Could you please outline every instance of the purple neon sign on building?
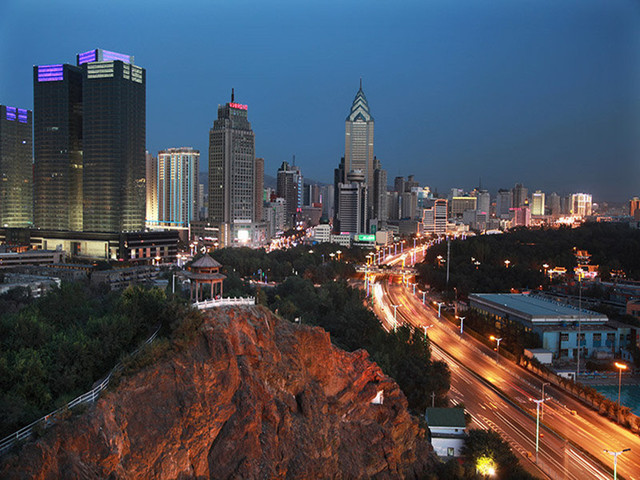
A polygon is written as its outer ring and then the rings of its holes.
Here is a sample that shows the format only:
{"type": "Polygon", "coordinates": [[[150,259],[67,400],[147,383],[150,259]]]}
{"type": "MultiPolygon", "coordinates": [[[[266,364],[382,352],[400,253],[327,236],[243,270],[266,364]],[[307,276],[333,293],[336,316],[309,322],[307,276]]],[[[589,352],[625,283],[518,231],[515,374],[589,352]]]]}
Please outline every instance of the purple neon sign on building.
{"type": "Polygon", "coordinates": [[[6,108],[6,120],[11,121],[15,121],[16,119],[16,107],[12,107],[8,106],[6,108]]]}
{"type": "Polygon", "coordinates": [[[97,49],[94,49],[89,51],[78,54],[78,65],[81,65],[85,63],[94,62],[97,60],[97,49]]]}
{"type": "Polygon", "coordinates": [[[64,79],[63,66],[62,64],[55,64],[53,65],[46,65],[38,66],[38,82],[55,81],[59,81],[64,79]]]}

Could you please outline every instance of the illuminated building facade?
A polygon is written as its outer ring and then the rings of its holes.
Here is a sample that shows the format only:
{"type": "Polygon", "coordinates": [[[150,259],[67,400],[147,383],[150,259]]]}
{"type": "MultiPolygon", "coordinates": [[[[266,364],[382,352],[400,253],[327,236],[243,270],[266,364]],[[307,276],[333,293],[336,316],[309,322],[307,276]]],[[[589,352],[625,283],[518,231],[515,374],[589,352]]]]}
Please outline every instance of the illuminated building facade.
{"type": "Polygon", "coordinates": [[[64,64],[34,66],[34,116],[33,120],[34,162],[34,223],[37,228],[61,231],[81,231],[83,227],[83,159],[82,70],[76,66],[64,64]]]}
{"type": "Polygon", "coordinates": [[[538,190],[532,194],[531,214],[539,216],[545,214],[545,194],[538,190]]]}
{"type": "Polygon", "coordinates": [[[255,159],[255,188],[254,197],[255,201],[254,212],[254,222],[260,222],[264,221],[263,204],[264,198],[264,159],[259,157],[255,159]]]}
{"type": "Polygon", "coordinates": [[[198,219],[198,200],[199,164],[200,152],[190,147],[172,148],[158,152],[157,171],[158,225],[167,227],[188,228],[190,222],[198,219]]]}
{"type": "Polygon", "coordinates": [[[423,232],[433,234],[446,234],[447,224],[447,213],[448,209],[447,205],[448,201],[445,199],[436,199],[431,207],[423,209],[423,217],[422,221],[423,225],[423,232]]]}
{"type": "Polygon", "coordinates": [[[0,226],[14,228],[27,227],[33,224],[32,207],[33,202],[32,189],[32,111],[9,106],[0,105],[0,226]]]}
{"type": "Polygon", "coordinates": [[[638,213],[640,213],[640,198],[636,197],[633,197],[629,202],[629,215],[632,217],[638,216],[638,213]]]}
{"type": "Polygon", "coordinates": [[[147,227],[157,224],[159,219],[158,212],[158,169],[157,158],[148,152],[146,152],[146,221],[147,227]]]}
{"type": "Polygon", "coordinates": [[[146,211],[145,202],[145,156],[146,128],[145,69],[135,65],[131,56],[99,49],[95,49],[76,55],[77,65],[43,65],[34,67],[35,225],[47,229],[98,232],[143,231],[146,211]]]}
{"type": "Polygon", "coordinates": [[[570,214],[573,215],[584,216],[588,216],[592,214],[592,194],[577,193],[571,195],[570,200],[570,214]]]}
{"type": "Polygon", "coordinates": [[[253,222],[255,217],[255,136],[247,117],[248,109],[247,105],[235,103],[233,92],[231,102],[218,107],[218,117],[210,131],[209,154],[209,223],[244,224],[253,222]]]}

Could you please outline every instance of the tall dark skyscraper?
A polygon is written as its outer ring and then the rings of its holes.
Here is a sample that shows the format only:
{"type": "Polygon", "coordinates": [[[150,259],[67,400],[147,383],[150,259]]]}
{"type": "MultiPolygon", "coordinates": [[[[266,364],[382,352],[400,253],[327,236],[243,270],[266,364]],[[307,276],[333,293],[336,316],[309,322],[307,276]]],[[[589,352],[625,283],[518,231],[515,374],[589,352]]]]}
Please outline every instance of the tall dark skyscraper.
{"type": "Polygon", "coordinates": [[[145,197],[146,93],[145,89],[146,73],[144,69],[133,64],[133,57],[97,49],[77,55],[77,60],[83,71],[83,189],[84,193],[83,212],[83,230],[100,232],[139,231],[144,229],[146,208],[145,197]]]}
{"type": "Polygon", "coordinates": [[[34,77],[34,223],[36,227],[44,229],[81,231],[83,227],[82,217],[83,181],[82,126],[82,70],[76,66],[58,64],[34,66],[34,77]]]}
{"type": "Polygon", "coordinates": [[[15,228],[31,226],[33,222],[32,213],[33,198],[32,193],[32,112],[25,109],[0,105],[0,227],[10,227],[15,228]]]}
{"type": "Polygon", "coordinates": [[[36,226],[46,229],[103,232],[140,231],[144,229],[145,213],[145,143],[146,127],[145,70],[133,64],[133,57],[100,49],[95,49],[77,55],[77,66],[57,64],[34,67],[35,215],[36,226]]]}
{"type": "Polygon", "coordinates": [[[277,188],[276,192],[279,198],[285,198],[286,206],[286,217],[285,222],[286,226],[291,227],[295,226],[298,211],[302,206],[303,182],[303,178],[298,166],[291,166],[286,160],[277,171],[277,188]]]}
{"type": "Polygon", "coordinates": [[[247,105],[235,103],[233,92],[231,102],[218,107],[218,117],[210,131],[209,156],[209,221],[213,223],[236,224],[250,223],[254,221],[255,196],[255,137],[247,115],[248,109],[247,105]]]}

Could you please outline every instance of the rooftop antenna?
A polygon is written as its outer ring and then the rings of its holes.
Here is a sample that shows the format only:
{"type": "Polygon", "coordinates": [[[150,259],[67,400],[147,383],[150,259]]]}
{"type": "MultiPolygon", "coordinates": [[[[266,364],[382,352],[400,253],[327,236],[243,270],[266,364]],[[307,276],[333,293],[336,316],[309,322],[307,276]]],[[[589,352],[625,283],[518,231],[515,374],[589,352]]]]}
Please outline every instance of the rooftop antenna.
{"type": "Polygon", "coordinates": [[[232,88],[231,97],[231,103],[234,103],[234,88],[232,88]]]}
{"type": "Polygon", "coordinates": [[[362,90],[362,77],[360,77],[360,90],[362,90]]]}
{"type": "Polygon", "coordinates": [[[295,158],[295,154],[293,154],[293,157],[292,161],[294,168],[295,166],[295,160],[296,162],[295,158]]]}

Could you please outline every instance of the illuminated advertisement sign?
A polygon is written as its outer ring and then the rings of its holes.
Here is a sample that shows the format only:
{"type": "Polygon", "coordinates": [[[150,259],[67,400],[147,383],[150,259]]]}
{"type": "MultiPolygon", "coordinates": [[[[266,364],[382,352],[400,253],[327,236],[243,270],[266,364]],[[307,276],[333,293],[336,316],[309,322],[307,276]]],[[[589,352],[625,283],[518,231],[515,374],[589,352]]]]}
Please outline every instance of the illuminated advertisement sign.
{"type": "Polygon", "coordinates": [[[376,238],[376,236],[372,234],[362,234],[358,235],[358,241],[365,242],[375,242],[376,238]]]}
{"type": "Polygon", "coordinates": [[[231,103],[228,105],[232,108],[243,110],[248,110],[248,106],[246,105],[235,103],[231,103]]]}

